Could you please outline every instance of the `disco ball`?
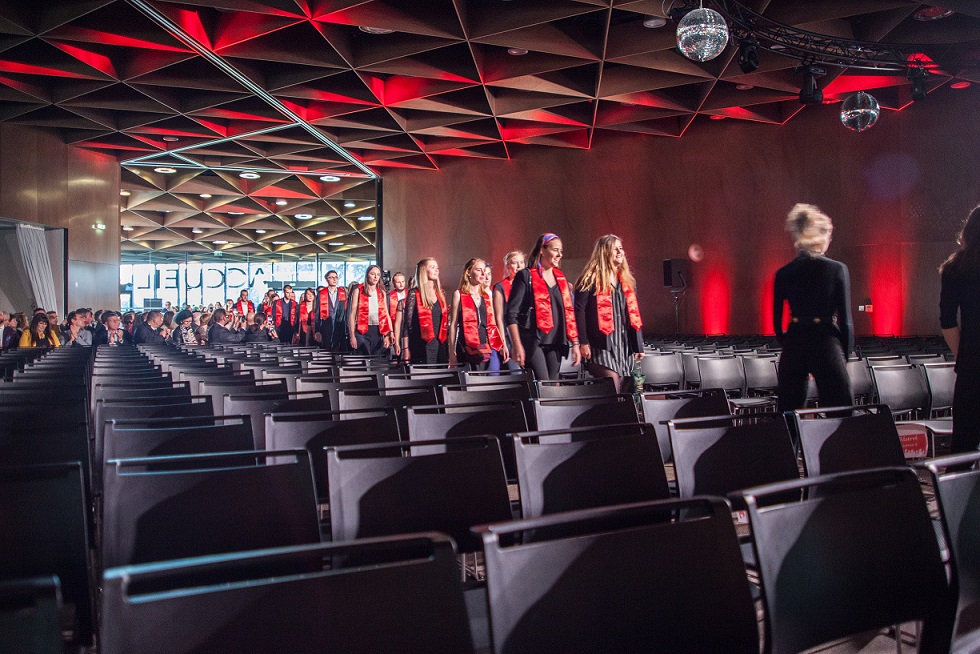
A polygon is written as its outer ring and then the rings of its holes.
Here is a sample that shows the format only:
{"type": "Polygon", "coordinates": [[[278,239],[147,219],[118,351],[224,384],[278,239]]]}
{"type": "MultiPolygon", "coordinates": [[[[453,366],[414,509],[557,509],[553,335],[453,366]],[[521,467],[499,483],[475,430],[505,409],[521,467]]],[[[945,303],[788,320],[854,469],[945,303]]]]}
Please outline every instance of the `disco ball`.
{"type": "Polygon", "coordinates": [[[879,102],[872,96],[862,91],[851,96],[844,101],[841,108],[840,116],[842,124],[849,129],[860,132],[872,127],[878,119],[880,112],[879,102]]]}
{"type": "Polygon", "coordinates": [[[700,8],[689,12],[678,24],[676,35],[679,50],[686,57],[692,60],[702,62],[716,58],[725,48],[729,39],[729,32],[727,24],[722,16],[717,12],[711,9],[700,8]]]}

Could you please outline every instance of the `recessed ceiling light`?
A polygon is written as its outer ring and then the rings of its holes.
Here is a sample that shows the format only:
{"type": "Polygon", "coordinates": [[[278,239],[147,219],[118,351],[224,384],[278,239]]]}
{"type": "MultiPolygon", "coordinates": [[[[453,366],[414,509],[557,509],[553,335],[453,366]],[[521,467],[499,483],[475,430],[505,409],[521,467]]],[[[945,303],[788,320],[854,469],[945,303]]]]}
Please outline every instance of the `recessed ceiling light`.
{"type": "Polygon", "coordinates": [[[229,211],[228,214],[231,215],[244,215],[244,212],[234,211],[229,211]]]}
{"type": "Polygon", "coordinates": [[[393,33],[396,30],[385,28],[366,26],[359,26],[360,31],[368,34],[377,35],[385,35],[393,33]]]}
{"type": "Polygon", "coordinates": [[[274,202],[278,206],[285,206],[289,203],[286,200],[280,199],[274,202]]]}
{"type": "Polygon", "coordinates": [[[239,177],[245,179],[251,180],[258,179],[261,177],[258,173],[250,171],[246,171],[241,173],[240,173],[239,177]]]}
{"type": "Polygon", "coordinates": [[[213,196],[212,195],[207,193],[203,193],[199,195],[200,198],[205,199],[209,199],[213,196]]]}
{"type": "Polygon", "coordinates": [[[507,53],[513,56],[520,56],[527,55],[529,51],[523,48],[512,47],[507,49],[507,53]]]}
{"type": "Polygon", "coordinates": [[[223,245],[228,243],[228,241],[224,240],[216,240],[212,242],[216,245],[223,245]]]}
{"type": "Polygon", "coordinates": [[[333,175],[325,175],[318,178],[322,181],[327,182],[337,182],[341,180],[341,178],[337,176],[333,175]]]}
{"type": "Polygon", "coordinates": [[[266,232],[266,230],[262,229],[258,229],[254,231],[257,233],[255,234],[265,234],[266,232]]]}
{"type": "Polygon", "coordinates": [[[317,234],[315,235],[322,236],[327,234],[327,232],[325,231],[319,231],[315,233],[317,234]]]}
{"type": "Polygon", "coordinates": [[[329,245],[332,246],[343,246],[346,244],[343,242],[336,241],[334,242],[330,242],[329,245]]]}
{"type": "Polygon", "coordinates": [[[123,231],[134,231],[134,227],[130,226],[124,226],[122,227],[123,231]]]}
{"type": "Polygon", "coordinates": [[[294,215],[295,218],[301,220],[305,220],[313,218],[312,214],[306,213],[300,213],[294,215]]]}
{"type": "Polygon", "coordinates": [[[915,20],[925,22],[937,20],[949,17],[955,13],[954,11],[940,7],[933,6],[931,7],[924,7],[914,12],[913,17],[915,20]]]}
{"type": "Polygon", "coordinates": [[[343,206],[346,208],[352,208],[356,207],[356,203],[352,201],[346,201],[343,206]]]}
{"type": "Polygon", "coordinates": [[[276,245],[280,245],[287,244],[287,241],[272,241],[272,244],[276,245]]]}
{"type": "Polygon", "coordinates": [[[162,140],[166,142],[175,142],[179,141],[179,138],[175,136],[164,136],[163,135],[162,140]]]}
{"type": "Polygon", "coordinates": [[[131,192],[127,190],[121,190],[120,192],[120,196],[127,197],[131,195],[131,192]]]}
{"type": "Polygon", "coordinates": [[[769,46],[769,49],[774,51],[778,51],[785,50],[785,46],[781,44],[777,43],[769,46]]]}
{"type": "Polygon", "coordinates": [[[971,83],[967,81],[958,81],[950,84],[950,88],[955,89],[965,89],[970,87],[971,83]]]}
{"type": "Polygon", "coordinates": [[[97,230],[102,231],[106,229],[106,225],[104,223],[98,222],[94,224],[93,223],[92,228],[97,230]]]}
{"type": "Polygon", "coordinates": [[[654,17],[649,17],[643,21],[642,25],[646,28],[654,29],[664,27],[667,22],[665,18],[661,17],[653,16],[654,17]]]}
{"type": "Polygon", "coordinates": [[[712,120],[723,120],[727,117],[726,116],[720,115],[711,115],[710,118],[712,120]]]}
{"type": "Polygon", "coordinates": [[[749,84],[739,84],[735,86],[737,90],[742,91],[750,90],[754,88],[754,86],[749,84]]]}
{"type": "Polygon", "coordinates": [[[156,173],[167,174],[175,173],[176,169],[172,167],[157,167],[153,169],[156,173]]]}
{"type": "Polygon", "coordinates": [[[365,222],[374,220],[374,216],[368,215],[362,215],[357,218],[359,222],[360,221],[365,222]]]}
{"type": "Polygon", "coordinates": [[[199,228],[193,228],[191,232],[195,234],[199,234],[203,233],[203,230],[199,228]]]}

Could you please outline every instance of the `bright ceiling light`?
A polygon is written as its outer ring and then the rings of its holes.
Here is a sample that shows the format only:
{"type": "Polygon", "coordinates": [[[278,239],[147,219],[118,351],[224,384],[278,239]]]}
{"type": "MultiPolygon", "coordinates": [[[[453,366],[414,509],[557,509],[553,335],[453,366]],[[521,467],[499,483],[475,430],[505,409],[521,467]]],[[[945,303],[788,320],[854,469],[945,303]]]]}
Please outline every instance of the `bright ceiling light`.
{"type": "Polygon", "coordinates": [[[255,234],[265,234],[266,232],[266,230],[262,229],[258,229],[254,231],[257,233],[255,234]]]}
{"type": "Polygon", "coordinates": [[[327,182],[335,182],[342,181],[340,177],[333,175],[325,175],[318,178],[322,181],[327,182]]]}
{"type": "Polygon", "coordinates": [[[642,22],[642,25],[646,28],[654,29],[664,27],[667,22],[665,18],[661,17],[653,16],[654,17],[649,17],[642,22]]]}
{"type": "Polygon", "coordinates": [[[374,216],[370,215],[362,215],[357,218],[357,220],[362,222],[366,222],[374,220],[374,216]]]}
{"type": "Polygon", "coordinates": [[[365,33],[373,35],[385,35],[393,33],[396,30],[385,28],[367,26],[359,26],[359,30],[365,33]]]}
{"type": "Polygon", "coordinates": [[[343,242],[336,241],[334,242],[330,242],[329,245],[332,246],[343,246],[346,244],[343,242]]]}
{"type": "Polygon", "coordinates": [[[176,172],[176,169],[172,167],[157,167],[153,169],[153,171],[162,174],[171,174],[176,172]]]}
{"type": "Polygon", "coordinates": [[[121,190],[120,192],[120,196],[127,197],[131,195],[131,192],[127,190],[121,190]]]}
{"type": "Polygon", "coordinates": [[[352,208],[356,207],[356,203],[352,201],[346,201],[343,206],[346,208],[352,208]]]}
{"type": "Polygon", "coordinates": [[[276,206],[285,206],[289,203],[284,199],[280,199],[275,201],[276,206]]]}
{"type": "Polygon", "coordinates": [[[103,231],[107,228],[105,224],[101,222],[98,222],[94,224],[93,223],[92,228],[97,230],[99,231],[103,231]]]}
{"type": "Polygon", "coordinates": [[[243,179],[253,180],[258,179],[261,177],[258,173],[251,171],[246,171],[239,174],[239,177],[243,179]]]}
{"type": "Polygon", "coordinates": [[[276,245],[280,245],[287,244],[287,241],[283,241],[279,240],[281,241],[272,241],[272,244],[276,245]]]}
{"type": "Polygon", "coordinates": [[[325,231],[319,231],[315,233],[317,234],[315,235],[322,236],[327,234],[327,232],[325,231]]]}
{"type": "Polygon", "coordinates": [[[301,220],[307,220],[313,218],[312,214],[306,213],[299,213],[294,215],[295,218],[301,220]]]}
{"type": "Polygon", "coordinates": [[[179,141],[179,138],[175,136],[169,135],[168,136],[164,136],[163,135],[162,140],[166,142],[175,142],[179,141]]]}
{"type": "Polygon", "coordinates": [[[128,226],[122,226],[123,231],[128,231],[126,232],[133,231],[134,231],[134,227],[126,225],[128,226]]]}
{"type": "Polygon", "coordinates": [[[245,212],[233,211],[229,211],[228,214],[231,215],[243,215],[244,213],[245,212]]]}
{"type": "Polygon", "coordinates": [[[529,51],[523,48],[512,47],[507,49],[507,53],[513,56],[522,56],[527,55],[529,51]]]}
{"type": "Polygon", "coordinates": [[[223,245],[228,243],[228,241],[224,240],[216,240],[212,242],[216,245],[223,245]]]}
{"type": "Polygon", "coordinates": [[[212,195],[207,193],[203,193],[199,195],[200,198],[205,199],[209,199],[213,196],[212,195]]]}
{"type": "Polygon", "coordinates": [[[192,231],[192,233],[196,234],[200,234],[204,232],[203,231],[201,228],[193,228],[192,231]]]}

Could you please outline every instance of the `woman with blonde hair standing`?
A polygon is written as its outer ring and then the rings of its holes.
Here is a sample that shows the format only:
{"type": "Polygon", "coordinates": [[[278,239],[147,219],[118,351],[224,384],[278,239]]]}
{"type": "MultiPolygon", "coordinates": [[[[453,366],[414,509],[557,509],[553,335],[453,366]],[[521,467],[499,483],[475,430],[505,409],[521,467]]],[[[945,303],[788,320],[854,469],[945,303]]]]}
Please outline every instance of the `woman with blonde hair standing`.
{"type": "Polygon", "coordinates": [[[453,293],[451,314],[452,318],[449,329],[449,364],[454,365],[460,360],[467,362],[474,370],[499,370],[501,361],[506,362],[509,358],[508,350],[501,336],[502,328],[501,317],[494,312],[486,281],[486,262],[475,257],[467,262],[458,289],[453,293]]]}
{"type": "Polygon", "coordinates": [[[428,257],[419,261],[416,268],[415,285],[408,293],[404,301],[403,314],[403,321],[400,325],[402,344],[401,353],[404,360],[413,364],[447,363],[449,359],[447,345],[450,316],[439,278],[439,266],[434,258],[428,257]]]}
{"type": "Polygon", "coordinates": [[[609,234],[598,239],[576,285],[575,303],[576,317],[580,330],[581,351],[588,370],[595,378],[610,377],[620,392],[631,390],[633,369],[636,360],[643,357],[642,319],[639,311],[634,278],[630,271],[621,240],[617,235],[609,234]]]}
{"type": "MultiPolygon", "coordinates": [[[[519,250],[514,250],[506,254],[503,260],[505,277],[492,286],[492,293],[494,313],[501,322],[505,315],[506,304],[509,298],[513,281],[519,271],[525,268],[525,253],[519,250]]],[[[509,350],[513,350],[509,333],[506,329],[501,332],[509,350]]],[[[504,363],[508,369],[520,369],[519,365],[512,358],[504,363]]]]}
{"type": "Polygon", "coordinates": [[[364,282],[358,285],[349,297],[348,323],[350,348],[359,354],[372,355],[380,354],[391,345],[390,341],[393,330],[387,307],[386,293],[381,283],[381,269],[376,265],[372,265],[367,268],[364,282]]]}
{"type": "Polygon", "coordinates": [[[559,267],[563,254],[562,241],[555,233],[545,233],[537,239],[526,268],[515,275],[506,309],[506,322],[512,344],[512,358],[523,367],[530,367],[538,380],[553,380],[558,378],[562,358],[571,350],[572,366],[579,366],[581,359],[578,330],[569,285],[559,267]]]}
{"type": "Polygon", "coordinates": [[[815,380],[821,404],[825,406],[847,406],[853,403],[846,365],[847,354],[853,349],[853,326],[850,307],[850,285],[848,269],[844,264],[824,256],[831,242],[833,227],[831,219],[818,208],[808,204],[796,204],[789,213],[786,222],[786,229],[792,236],[799,256],[777,271],[774,284],[773,325],[775,333],[783,347],[778,366],[778,406],[780,411],[792,411],[805,406],[808,378],[811,373],[815,380]],[[783,302],[788,302],[791,314],[788,330],[783,332],[783,302]]]}

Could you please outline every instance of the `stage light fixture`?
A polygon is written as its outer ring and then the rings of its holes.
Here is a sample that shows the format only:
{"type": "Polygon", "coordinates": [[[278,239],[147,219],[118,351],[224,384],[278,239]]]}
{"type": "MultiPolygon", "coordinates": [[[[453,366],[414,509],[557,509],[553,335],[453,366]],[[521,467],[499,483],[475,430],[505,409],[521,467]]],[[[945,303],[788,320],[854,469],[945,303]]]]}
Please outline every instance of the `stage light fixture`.
{"type": "Polygon", "coordinates": [[[809,64],[803,67],[803,81],[799,96],[799,100],[801,104],[821,104],[823,101],[823,91],[818,87],[817,78],[826,76],[826,69],[809,64]]]}
{"type": "Polygon", "coordinates": [[[760,62],[758,50],[758,40],[751,36],[741,40],[739,47],[739,57],[738,62],[742,72],[748,74],[753,72],[759,68],[760,62]]]}
{"type": "Polygon", "coordinates": [[[909,76],[911,84],[911,94],[913,101],[922,101],[926,99],[927,93],[925,85],[925,81],[928,74],[924,68],[915,68],[910,71],[909,76]]]}

